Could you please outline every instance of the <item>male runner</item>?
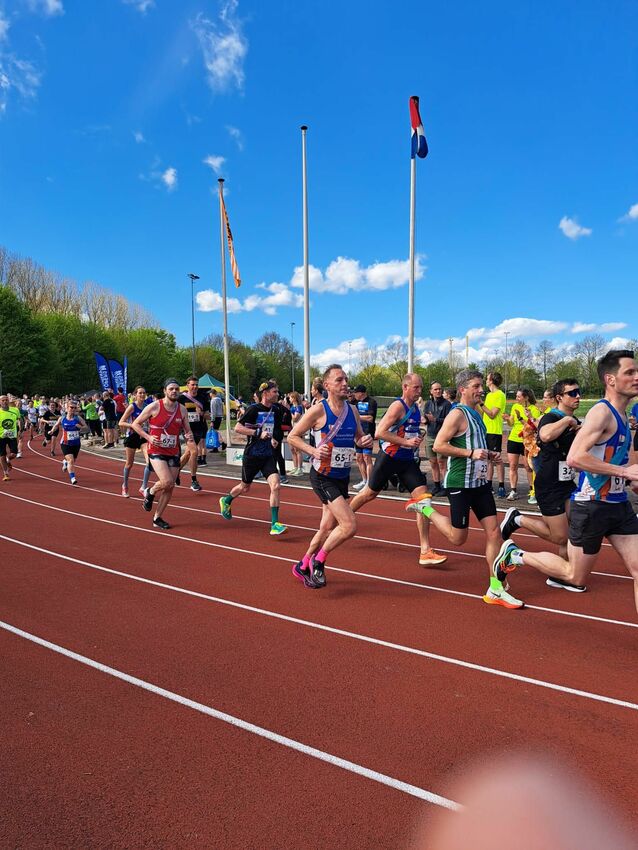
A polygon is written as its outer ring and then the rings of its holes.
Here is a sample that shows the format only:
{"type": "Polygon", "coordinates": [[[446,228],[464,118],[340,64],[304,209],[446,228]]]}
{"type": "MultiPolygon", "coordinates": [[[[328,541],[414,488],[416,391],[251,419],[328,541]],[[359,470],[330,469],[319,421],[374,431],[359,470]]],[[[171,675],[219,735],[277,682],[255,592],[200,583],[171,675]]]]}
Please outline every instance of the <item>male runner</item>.
{"type": "Polygon", "coordinates": [[[204,389],[200,389],[198,380],[196,376],[191,375],[186,382],[186,391],[180,395],[179,401],[186,409],[188,419],[195,443],[196,450],[185,454],[181,459],[181,468],[188,462],[191,474],[191,489],[196,492],[202,491],[202,487],[197,479],[197,467],[205,461],[205,439],[207,427],[207,419],[209,419],[208,402],[208,394],[204,389]]]}
{"type": "Polygon", "coordinates": [[[638,611],[638,519],[628,499],[625,486],[629,481],[633,491],[638,493],[638,464],[628,465],[630,430],[626,415],[626,409],[632,398],[638,394],[638,365],[631,350],[609,350],[597,363],[598,376],[605,387],[605,397],[591,408],[575,438],[567,457],[567,465],[580,470],[577,488],[571,497],[572,507],[569,519],[569,536],[567,560],[553,553],[524,552],[510,540],[505,541],[493,563],[493,572],[496,579],[502,580],[519,565],[533,566],[545,574],[583,587],[592,570],[605,536],[620,556],[634,580],[635,605],[638,611]]]}
{"type": "MultiPolygon", "coordinates": [[[[363,506],[377,497],[394,474],[414,500],[420,500],[427,495],[427,480],[419,465],[418,454],[422,438],[419,431],[421,416],[417,402],[422,393],[423,385],[421,377],[414,373],[408,373],[402,379],[402,396],[391,403],[376,429],[380,448],[366,488],[355,496],[350,507],[354,514],[363,506]]],[[[420,545],[419,564],[430,566],[444,563],[448,558],[431,549],[428,538],[425,518],[420,512],[416,516],[420,545]]]]}
{"type": "Polygon", "coordinates": [[[10,481],[9,471],[12,467],[11,461],[16,456],[18,447],[17,443],[18,431],[20,420],[20,413],[14,408],[9,408],[9,397],[4,393],[0,398],[0,464],[2,468],[3,476],[3,481],[10,481]]]}
{"type": "Polygon", "coordinates": [[[195,451],[194,441],[185,409],[178,401],[180,393],[179,383],[173,377],[164,381],[164,398],[147,405],[131,424],[132,429],[149,444],[149,460],[159,480],[150,487],[145,489],[143,507],[148,513],[152,510],[155,496],[159,494],[153,520],[155,526],[165,530],[172,527],[161,517],[171,498],[179,471],[180,459],[179,434],[184,431],[186,441],[190,448],[195,451]],[[148,419],[149,431],[145,431],[143,426],[148,419]]]}
{"type": "MultiPolygon", "coordinates": [[[[490,451],[497,452],[500,457],[502,450],[503,428],[503,417],[506,407],[506,394],[500,389],[503,380],[502,375],[496,371],[488,373],[486,381],[489,391],[479,407],[487,433],[487,446],[490,451]]],[[[488,461],[487,480],[491,484],[493,475],[493,467],[496,466],[499,484],[497,494],[499,498],[506,498],[504,479],[504,463],[502,457],[496,462],[488,461]]]]}
{"type": "Polygon", "coordinates": [[[261,401],[249,406],[246,412],[237,423],[235,429],[237,433],[248,437],[242,463],[242,480],[226,495],[221,497],[219,501],[222,518],[232,520],[231,502],[237,497],[247,494],[256,475],[261,472],[270,487],[271,535],[280,535],[286,531],[286,526],[279,522],[280,486],[280,479],[274,452],[277,442],[273,436],[280,424],[278,407],[274,405],[280,394],[276,382],[269,381],[260,385],[259,392],[261,401]]]}
{"type": "Polygon", "coordinates": [[[305,555],[293,568],[293,575],[311,589],[323,588],[326,584],[324,568],[327,555],[356,533],[356,518],[347,501],[350,470],[357,444],[365,448],[372,445],[372,435],[364,433],[357,409],[347,402],[348,392],[347,375],[339,364],[333,364],[325,370],[322,383],[329,396],[311,407],[294,426],[288,438],[291,446],[311,456],[310,482],[323,507],[320,527],[312,539],[305,555]],[[314,445],[307,445],[303,438],[309,430],[314,437],[314,445]]]}
{"type": "MultiPolygon", "coordinates": [[[[497,462],[501,456],[487,447],[487,431],[478,410],[483,394],[483,375],[476,370],[464,370],[457,374],[458,402],[446,418],[434,444],[434,450],[450,458],[444,482],[450,504],[450,519],[437,512],[428,497],[407,502],[406,510],[420,512],[456,547],[466,542],[468,536],[470,512],[474,513],[485,532],[486,559],[491,568],[500,543],[500,536],[496,518],[497,512],[491,486],[487,479],[487,461],[497,462]]],[[[511,609],[522,608],[524,603],[512,596],[501,582],[492,577],[489,588],[483,598],[485,602],[511,609]]]]}
{"type": "MultiPolygon", "coordinates": [[[[521,528],[530,531],[543,539],[558,545],[560,557],[567,558],[568,522],[571,495],[576,488],[573,470],[567,465],[567,457],[581,423],[574,415],[580,403],[581,394],[576,378],[567,378],[556,382],[550,391],[558,404],[544,414],[539,423],[538,443],[540,450],[536,458],[535,492],[542,518],[521,514],[514,506],[508,510],[500,526],[503,540],[507,540],[521,528]]],[[[574,592],[586,591],[586,586],[574,585],[559,578],[549,577],[546,582],[549,586],[562,588],[574,592]]]]}
{"type": "MultiPolygon", "coordinates": [[[[354,403],[357,408],[364,433],[371,435],[374,441],[376,432],[375,427],[378,405],[375,399],[368,396],[366,385],[360,384],[355,387],[353,391],[354,403]]],[[[362,480],[352,488],[359,491],[364,489],[368,483],[372,467],[372,444],[369,448],[355,447],[357,464],[362,480]]]]}

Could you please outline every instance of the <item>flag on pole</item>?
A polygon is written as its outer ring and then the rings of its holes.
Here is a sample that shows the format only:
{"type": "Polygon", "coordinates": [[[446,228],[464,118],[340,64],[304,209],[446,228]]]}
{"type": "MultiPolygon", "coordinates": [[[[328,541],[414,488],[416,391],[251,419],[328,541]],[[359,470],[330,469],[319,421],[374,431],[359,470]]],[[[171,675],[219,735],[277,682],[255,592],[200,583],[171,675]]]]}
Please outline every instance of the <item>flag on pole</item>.
{"type": "Polygon", "coordinates": [[[221,198],[221,202],[225,225],[232,273],[236,288],[239,288],[241,284],[241,280],[235,256],[233,239],[224,200],[222,194],[221,198]]]}
{"type": "Polygon", "coordinates": [[[417,156],[421,158],[425,158],[429,151],[419,110],[419,96],[411,96],[409,102],[411,125],[412,129],[411,140],[411,158],[417,156]]]}

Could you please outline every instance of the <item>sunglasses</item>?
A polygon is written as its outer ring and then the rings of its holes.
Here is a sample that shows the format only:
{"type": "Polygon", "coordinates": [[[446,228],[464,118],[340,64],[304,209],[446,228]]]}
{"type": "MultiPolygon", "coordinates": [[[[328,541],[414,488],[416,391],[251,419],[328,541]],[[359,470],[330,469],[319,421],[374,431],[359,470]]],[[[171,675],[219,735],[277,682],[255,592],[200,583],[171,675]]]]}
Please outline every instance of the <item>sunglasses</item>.
{"type": "Polygon", "coordinates": [[[580,388],[577,388],[569,391],[565,391],[563,394],[569,396],[573,398],[579,397],[581,396],[581,392],[580,388]]]}

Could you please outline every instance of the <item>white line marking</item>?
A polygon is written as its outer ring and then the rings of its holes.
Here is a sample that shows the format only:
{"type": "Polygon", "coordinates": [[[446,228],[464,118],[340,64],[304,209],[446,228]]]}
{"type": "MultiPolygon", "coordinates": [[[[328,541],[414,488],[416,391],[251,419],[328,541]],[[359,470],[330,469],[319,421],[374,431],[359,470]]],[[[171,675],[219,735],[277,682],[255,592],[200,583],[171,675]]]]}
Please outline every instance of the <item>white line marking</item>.
{"type": "MultiPolygon", "coordinates": [[[[355,570],[326,565],[327,570],[389,583],[458,596],[482,601],[482,595],[422,584],[355,570]]],[[[0,495],[50,510],[93,521],[155,535],[162,533],[154,529],[145,528],[99,517],[95,517],[17,496],[1,490],[0,495]]],[[[290,564],[296,562],[292,559],[255,550],[248,550],[233,546],[188,537],[171,532],[162,536],[190,543],[284,562],[290,564]]],[[[638,624],[614,619],[534,605],[526,605],[526,609],[575,618],[634,628],[638,628],[638,624]]],[[[88,491],[100,493],[104,492],[91,488],[81,488],[88,491]]]]}
{"type": "Polygon", "coordinates": [[[132,685],[235,727],[339,768],[435,805],[456,811],[462,809],[459,804],[444,797],[305,744],[188,698],[109,666],[22,630],[10,624],[0,621],[0,628],[54,652],[132,685]]]}
{"type": "Polygon", "coordinates": [[[638,705],[633,703],[520,675],[451,657],[445,656],[420,649],[349,631],[234,601],[171,585],[87,562],[11,538],[0,534],[0,538],[41,553],[102,572],[163,589],[283,621],[307,627],[370,644],[492,675],[561,692],[636,710],[638,705]]]}

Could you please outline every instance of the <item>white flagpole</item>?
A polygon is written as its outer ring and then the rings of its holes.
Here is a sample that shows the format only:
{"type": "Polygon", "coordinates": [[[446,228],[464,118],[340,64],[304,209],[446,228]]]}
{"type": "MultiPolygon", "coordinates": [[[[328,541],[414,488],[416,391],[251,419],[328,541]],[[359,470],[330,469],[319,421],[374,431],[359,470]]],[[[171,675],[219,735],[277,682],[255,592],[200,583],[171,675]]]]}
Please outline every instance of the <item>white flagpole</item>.
{"type": "Polygon", "coordinates": [[[303,217],[303,258],[304,280],[304,392],[307,400],[310,400],[310,327],[309,304],[309,265],[308,242],[308,213],[307,180],[306,139],[307,125],[301,125],[302,137],[302,195],[303,217]]]}
{"type": "Polygon", "coordinates": [[[223,190],[224,178],[218,178],[219,190],[220,224],[221,277],[222,287],[223,315],[223,343],[224,365],[225,400],[226,415],[227,445],[232,446],[232,434],[230,424],[230,391],[229,368],[228,333],[227,310],[226,272],[225,251],[225,224],[223,208],[223,190]]]}
{"type": "Polygon", "coordinates": [[[408,337],[408,372],[412,372],[414,368],[414,309],[415,261],[415,230],[416,208],[416,157],[412,156],[411,163],[410,202],[410,231],[409,262],[410,266],[409,287],[409,296],[408,337]]]}

